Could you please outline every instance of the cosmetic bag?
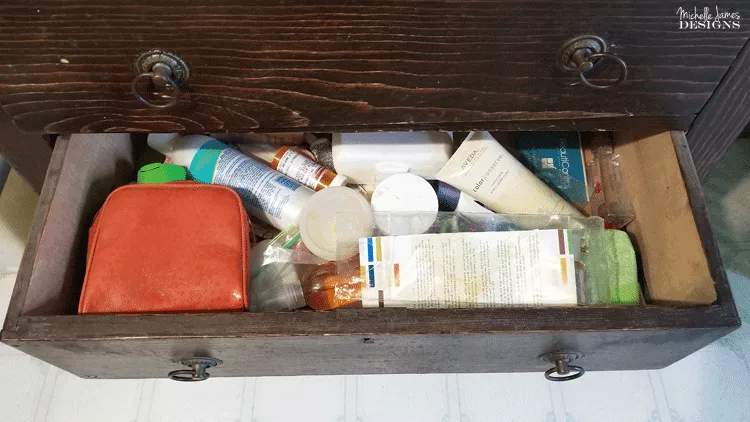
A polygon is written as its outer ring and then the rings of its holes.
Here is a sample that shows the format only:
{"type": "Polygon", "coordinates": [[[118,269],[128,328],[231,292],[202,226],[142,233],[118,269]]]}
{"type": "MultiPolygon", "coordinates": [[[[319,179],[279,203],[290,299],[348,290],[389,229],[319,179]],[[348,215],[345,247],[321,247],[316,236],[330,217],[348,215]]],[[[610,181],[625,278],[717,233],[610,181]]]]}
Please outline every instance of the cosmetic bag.
{"type": "Polygon", "coordinates": [[[250,226],[246,212],[237,193],[228,187],[190,182],[176,182],[164,184],[134,184],[121,187],[111,193],[97,214],[90,230],[85,275],[79,306],[79,314],[207,312],[226,311],[241,311],[248,308],[247,295],[250,226]]]}

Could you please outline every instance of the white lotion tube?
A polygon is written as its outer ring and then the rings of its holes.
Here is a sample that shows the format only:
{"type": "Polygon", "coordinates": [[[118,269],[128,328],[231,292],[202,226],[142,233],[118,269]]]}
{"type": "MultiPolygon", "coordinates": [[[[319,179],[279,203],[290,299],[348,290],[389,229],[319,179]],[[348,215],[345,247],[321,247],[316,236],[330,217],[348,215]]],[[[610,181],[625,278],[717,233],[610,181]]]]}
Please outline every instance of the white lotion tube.
{"type": "Polygon", "coordinates": [[[557,214],[580,215],[579,211],[563,199],[515,158],[488,132],[477,131],[471,133],[437,175],[437,179],[453,186],[468,194],[495,212],[509,214],[557,214]]]}

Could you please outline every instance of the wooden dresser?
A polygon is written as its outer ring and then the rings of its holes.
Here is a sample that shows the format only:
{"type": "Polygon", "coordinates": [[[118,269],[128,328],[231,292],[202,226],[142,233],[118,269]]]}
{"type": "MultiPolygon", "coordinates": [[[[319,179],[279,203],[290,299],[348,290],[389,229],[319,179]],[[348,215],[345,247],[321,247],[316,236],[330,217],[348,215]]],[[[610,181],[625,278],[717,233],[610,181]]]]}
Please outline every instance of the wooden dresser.
{"type": "Polygon", "coordinates": [[[741,0],[705,4],[710,10],[740,14],[721,18],[731,28],[690,29],[692,8],[685,17],[678,10],[695,5],[669,0],[599,1],[589,0],[383,1],[147,0],[7,0],[0,5],[0,98],[9,135],[0,141],[0,150],[42,194],[2,334],[3,342],[78,375],[93,378],[162,377],[181,366],[180,359],[207,356],[224,361],[210,371],[214,376],[373,373],[540,371],[572,362],[588,370],[646,369],[664,367],[730,332],[740,324],[709,222],[699,179],[749,120],[750,5],[741,0]],[[655,305],[636,307],[519,308],[432,310],[378,309],[318,312],[116,316],[75,316],[90,220],[111,189],[131,179],[145,132],[341,131],[424,130],[613,130],[632,171],[629,178],[640,220],[630,228],[644,268],[642,276],[655,305]]]}

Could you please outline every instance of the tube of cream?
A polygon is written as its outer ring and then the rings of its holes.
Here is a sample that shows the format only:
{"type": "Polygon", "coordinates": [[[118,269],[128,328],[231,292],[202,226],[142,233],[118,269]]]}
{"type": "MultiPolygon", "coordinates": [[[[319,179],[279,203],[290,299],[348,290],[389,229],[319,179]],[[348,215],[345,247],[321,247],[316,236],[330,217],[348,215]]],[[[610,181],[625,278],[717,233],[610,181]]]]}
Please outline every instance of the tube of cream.
{"type": "Polygon", "coordinates": [[[573,206],[568,203],[525,167],[494,139],[490,132],[471,132],[451,158],[437,174],[437,179],[461,190],[496,212],[510,214],[558,214],[581,215],[573,206]]]}

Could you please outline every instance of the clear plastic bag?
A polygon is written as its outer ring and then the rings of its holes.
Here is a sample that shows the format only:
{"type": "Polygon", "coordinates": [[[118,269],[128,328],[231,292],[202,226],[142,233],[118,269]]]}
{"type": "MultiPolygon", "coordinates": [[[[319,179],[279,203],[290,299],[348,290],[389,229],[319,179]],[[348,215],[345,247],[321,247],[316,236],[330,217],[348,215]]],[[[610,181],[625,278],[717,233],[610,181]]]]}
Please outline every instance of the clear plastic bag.
{"type": "Polygon", "coordinates": [[[301,242],[298,228],[291,226],[278,234],[275,238],[258,243],[251,246],[251,268],[249,292],[249,307],[251,311],[280,311],[297,309],[306,305],[305,295],[302,284],[306,273],[325,261],[311,253],[301,242]]]}
{"type": "Polygon", "coordinates": [[[635,213],[626,190],[620,168],[619,157],[610,146],[604,146],[596,149],[593,153],[593,160],[588,166],[588,174],[589,184],[592,189],[589,203],[591,214],[603,217],[606,228],[622,228],[634,219],[635,213]]]}
{"type": "Polygon", "coordinates": [[[583,304],[607,304],[609,289],[606,283],[607,263],[603,240],[603,219],[596,217],[582,217],[563,215],[526,215],[445,213],[403,213],[375,213],[375,236],[359,240],[359,256],[354,260],[337,262],[338,282],[334,296],[341,300],[361,300],[364,307],[390,306],[422,308],[429,307],[472,307],[574,305],[583,304]],[[396,224],[405,236],[385,236],[383,225],[396,224]],[[424,227],[426,218],[433,221],[426,232],[408,232],[409,227],[424,227]],[[587,277],[587,273],[598,274],[596,278],[587,277]]]}
{"type": "Polygon", "coordinates": [[[275,262],[309,265],[319,265],[328,261],[317,256],[304,246],[300,236],[299,229],[295,226],[288,227],[271,240],[263,255],[264,264],[277,263],[275,262]]]}

